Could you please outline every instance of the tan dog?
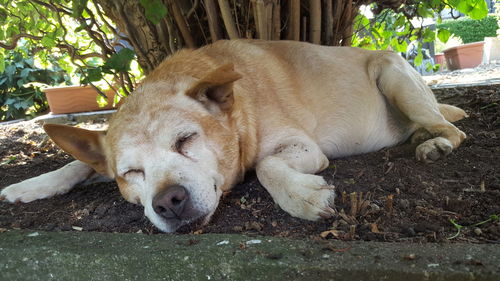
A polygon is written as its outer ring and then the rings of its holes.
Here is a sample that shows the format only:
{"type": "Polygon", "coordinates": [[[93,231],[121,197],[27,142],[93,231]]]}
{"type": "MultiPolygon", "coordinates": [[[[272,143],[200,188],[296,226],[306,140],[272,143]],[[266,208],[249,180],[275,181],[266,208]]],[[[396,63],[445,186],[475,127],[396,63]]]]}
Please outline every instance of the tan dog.
{"type": "Polygon", "coordinates": [[[144,204],[146,216],[162,231],[172,232],[182,225],[201,220],[206,223],[215,211],[222,193],[242,179],[245,172],[254,167],[260,181],[280,207],[293,216],[310,220],[333,215],[334,188],[321,177],[314,174],[326,168],[331,158],[370,152],[401,143],[415,132],[415,140],[424,138],[416,150],[416,158],[424,162],[437,160],[459,146],[466,135],[450,123],[466,116],[465,112],[453,106],[439,104],[416,71],[397,54],[381,51],[369,51],[355,48],[318,46],[305,43],[280,41],[223,41],[195,50],[184,50],[170,57],[146,78],[141,86],[130,96],[111,120],[107,133],[91,131],[59,125],[45,125],[45,129],[54,142],[78,160],[58,170],[5,188],[1,194],[6,200],[27,202],[66,192],[76,184],[91,178],[94,172],[116,180],[123,197],[130,202],[144,204]]]}

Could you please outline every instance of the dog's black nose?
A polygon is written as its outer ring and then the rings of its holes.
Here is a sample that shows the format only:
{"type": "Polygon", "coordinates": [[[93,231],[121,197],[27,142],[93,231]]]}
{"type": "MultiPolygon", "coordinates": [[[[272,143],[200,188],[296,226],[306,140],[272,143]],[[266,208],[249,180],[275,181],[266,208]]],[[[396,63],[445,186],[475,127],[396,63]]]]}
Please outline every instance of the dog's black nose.
{"type": "Polygon", "coordinates": [[[163,190],[156,194],[152,202],[153,208],[156,213],[161,216],[167,219],[171,219],[175,218],[179,219],[184,210],[189,197],[186,189],[182,186],[178,185],[174,185],[163,190]]]}

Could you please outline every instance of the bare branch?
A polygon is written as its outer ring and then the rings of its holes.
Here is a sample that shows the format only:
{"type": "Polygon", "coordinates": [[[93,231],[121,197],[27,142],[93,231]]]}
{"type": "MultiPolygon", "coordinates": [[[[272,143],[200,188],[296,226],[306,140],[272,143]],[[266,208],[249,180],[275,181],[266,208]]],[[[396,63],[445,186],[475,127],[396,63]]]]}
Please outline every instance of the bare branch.
{"type": "Polygon", "coordinates": [[[289,3],[289,8],[290,24],[288,28],[288,35],[286,39],[299,41],[300,39],[300,0],[290,0],[289,3]]]}
{"type": "Polygon", "coordinates": [[[310,42],[311,42],[315,44],[320,44],[321,42],[321,19],[322,21],[321,14],[321,0],[311,0],[309,1],[310,9],[310,42]]]}
{"type": "Polygon", "coordinates": [[[5,48],[3,49],[11,50],[15,48],[16,48],[18,41],[22,38],[29,38],[35,40],[40,40],[44,38],[40,36],[36,36],[29,34],[25,33],[21,33],[19,34],[13,35],[12,39],[11,37],[12,43],[10,44],[0,42],[0,47],[5,48]]]}
{"type": "Polygon", "coordinates": [[[183,39],[186,44],[189,48],[194,48],[196,47],[195,43],[185,19],[176,1],[169,1],[171,5],[172,9],[172,12],[176,23],[181,33],[183,39]]]}
{"type": "Polygon", "coordinates": [[[228,33],[230,39],[237,39],[240,37],[235,25],[231,12],[231,10],[229,6],[228,0],[218,0],[219,6],[223,20],[225,26],[228,33]]]}
{"type": "Polygon", "coordinates": [[[205,0],[204,2],[207,15],[208,19],[208,23],[212,41],[213,42],[223,38],[218,21],[216,5],[213,0],[205,0]]]}

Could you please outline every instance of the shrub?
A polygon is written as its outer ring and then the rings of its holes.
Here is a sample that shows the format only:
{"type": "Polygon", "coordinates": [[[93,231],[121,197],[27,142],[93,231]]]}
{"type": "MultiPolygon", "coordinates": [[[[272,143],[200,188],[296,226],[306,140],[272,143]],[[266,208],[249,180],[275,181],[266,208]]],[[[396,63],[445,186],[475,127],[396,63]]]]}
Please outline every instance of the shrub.
{"type": "Polygon", "coordinates": [[[0,72],[0,121],[30,117],[34,116],[36,113],[45,111],[48,107],[46,99],[40,88],[40,84],[52,85],[56,85],[69,80],[69,78],[56,64],[53,68],[53,70],[36,68],[33,57],[25,54],[28,52],[12,51],[5,56],[5,68],[3,72],[0,72]]]}
{"type": "Polygon", "coordinates": [[[438,30],[443,28],[450,30],[451,33],[461,38],[464,44],[474,42],[483,41],[485,37],[495,37],[497,29],[499,28],[496,17],[492,16],[488,16],[480,20],[475,20],[468,18],[463,18],[456,20],[450,20],[437,25],[438,30]]]}

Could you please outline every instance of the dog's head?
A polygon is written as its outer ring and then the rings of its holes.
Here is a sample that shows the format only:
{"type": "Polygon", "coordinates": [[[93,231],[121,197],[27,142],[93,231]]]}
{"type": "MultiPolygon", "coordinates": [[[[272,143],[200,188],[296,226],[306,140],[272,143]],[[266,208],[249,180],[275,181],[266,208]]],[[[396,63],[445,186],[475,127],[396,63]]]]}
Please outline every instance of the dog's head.
{"type": "Polygon", "coordinates": [[[127,201],[144,205],[145,214],[157,228],[166,232],[172,232],[182,225],[194,222],[207,222],[216,209],[222,193],[230,187],[241,172],[238,135],[231,118],[233,103],[233,82],[239,79],[240,75],[233,70],[233,66],[229,64],[217,68],[200,78],[196,78],[183,75],[171,75],[154,81],[146,80],[125,102],[110,122],[107,132],[92,131],[61,125],[44,125],[45,130],[56,144],[79,160],[88,164],[99,173],[116,179],[121,193],[127,201]]]}

